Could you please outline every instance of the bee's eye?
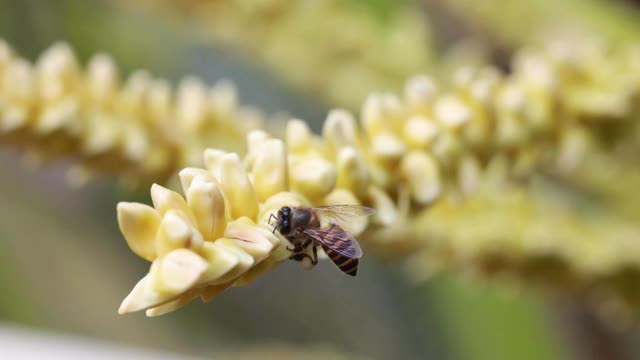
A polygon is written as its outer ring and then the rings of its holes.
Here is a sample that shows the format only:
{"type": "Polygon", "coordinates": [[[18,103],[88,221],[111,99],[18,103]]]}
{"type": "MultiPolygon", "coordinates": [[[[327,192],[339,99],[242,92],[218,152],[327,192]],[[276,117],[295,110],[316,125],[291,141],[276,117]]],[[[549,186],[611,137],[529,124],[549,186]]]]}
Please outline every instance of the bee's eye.
{"type": "Polygon", "coordinates": [[[287,220],[283,220],[281,225],[280,230],[281,233],[286,235],[287,234],[290,232],[290,228],[289,221],[287,220]]]}

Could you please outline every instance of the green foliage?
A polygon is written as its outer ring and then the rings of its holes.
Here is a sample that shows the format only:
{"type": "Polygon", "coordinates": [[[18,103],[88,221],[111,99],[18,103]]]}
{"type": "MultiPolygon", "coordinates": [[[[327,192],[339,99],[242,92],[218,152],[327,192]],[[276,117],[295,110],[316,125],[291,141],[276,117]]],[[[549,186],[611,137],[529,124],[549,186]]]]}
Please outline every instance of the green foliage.
{"type": "Polygon", "coordinates": [[[439,278],[431,284],[433,301],[448,335],[455,343],[455,352],[460,359],[477,360],[517,359],[522,360],[557,360],[566,358],[562,349],[560,335],[550,331],[550,319],[542,303],[522,294],[506,294],[503,289],[480,285],[471,281],[462,281],[450,278],[439,278]]]}

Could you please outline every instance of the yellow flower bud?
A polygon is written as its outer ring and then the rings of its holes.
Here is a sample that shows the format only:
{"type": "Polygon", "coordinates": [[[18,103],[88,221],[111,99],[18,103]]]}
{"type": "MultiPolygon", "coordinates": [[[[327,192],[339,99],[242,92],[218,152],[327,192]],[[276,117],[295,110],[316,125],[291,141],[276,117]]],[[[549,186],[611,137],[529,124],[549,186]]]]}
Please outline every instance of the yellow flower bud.
{"type": "Polygon", "coordinates": [[[361,114],[361,119],[362,125],[368,137],[371,138],[380,132],[386,129],[382,99],[382,95],[375,93],[371,93],[366,99],[362,107],[361,114]]]}
{"type": "Polygon", "coordinates": [[[225,237],[234,240],[237,246],[253,257],[255,264],[265,259],[279,242],[275,235],[260,231],[250,219],[243,217],[229,224],[225,233],[225,237]]]}
{"type": "Polygon", "coordinates": [[[135,203],[120,202],[117,208],[119,227],[127,242],[132,251],[139,256],[152,262],[157,256],[154,242],[157,230],[160,224],[160,217],[154,209],[146,205],[135,203]]]}
{"type": "Polygon", "coordinates": [[[403,132],[404,139],[410,147],[417,149],[426,149],[436,138],[440,130],[436,122],[421,115],[414,115],[409,118],[406,123],[403,132]]]}
{"type": "Polygon", "coordinates": [[[216,149],[206,149],[204,153],[204,162],[206,167],[209,171],[216,179],[220,180],[220,172],[222,160],[223,156],[226,156],[226,152],[216,149]]]}
{"type": "Polygon", "coordinates": [[[211,88],[209,96],[210,108],[217,121],[229,123],[233,118],[238,106],[238,99],[237,91],[234,84],[227,80],[222,79],[217,81],[215,85],[211,88]]]}
{"type": "Polygon", "coordinates": [[[337,162],[337,171],[338,175],[336,185],[337,188],[343,188],[352,191],[360,198],[364,198],[367,192],[367,188],[370,182],[370,175],[366,164],[364,161],[355,149],[350,147],[345,147],[338,153],[337,162]]]}
{"type": "Polygon", "coordinates": [[[131,292],[123,301],[118,311],[121,314],[149,309],[169,302],[180,296],[196,283],[207,268],[207,264],[201,257],[189,250],[183,249],[177,249],[162,258],[156,259],[152,265],[149,274],[140,280],[131,292]]]}
{"type": "Polygon", "coordinates": [[[269,139],[269,135],[265,131],[259,130],[252,130],[247,136],[248,154],[247,158],[245,162],[249,169],[251,169],[256,158],[261,152],[262,146],[265,141],[269,139]]]}
{"type": "Polygon", "coordinates": [[[179,173],[179,176],[182,188],[184,192],[188,192],[194,179],[199,176],[211,181],[215,181],[213,175],[207,170],[199,168],[190,167],[182,169],[179,173]]]}
{"type": "Polygon", "coordinates": [[[88,117],[86,125],[87,129],[87,136],[85,137],[82,145],[85,152],[90,155],[95,155],[104,153],[116,147],[122,136],[120,127],[114,126],[112,119],[107,118],[103,113],[96,112],[89,116],[88,117]]]}
{"type": "Polygon", "coordinates": [[[283,142],[279,140],[274,139],[272,140],[267,140],[260,146],[256,156],[252,171],[254,187],[259,201],[263,201],[275,194],[287,190],[288,188],[287,152],[283,142]]]}
{"type": "Polygon", "coordinates": [[[156,248],[156,252],[159,257],[178,249],[183,248],[188,248],[196,251],[200,249],[204,241],[201,233],[189,223],[184,214],[181,210],[169,209],[164,215],[157,233],[156,248]]]}
{"type": "Polygon", "coordinates": [[[426,204],[434,201],[440,195],[442,188],[440,177],[439,167],[436,160],[431,156],[425,152],[419,151],[412,151],[403,158],[401,167],[404,176],[409,183],[413,199],[420,204],[426,204]]]}
{"type": "Polygon", "coordinates": [[[200,280],[203,285],[219,284],[222,277],[230,273],[234,269],[239,266],[240,258],[236,251],[232,250],[218,242],[205,242],[201,250],[201,254],[208,264],[207,270],[203,274],[200,280]]]}
{"type": "Polygon", "coordinates": [[[116,104],[116,111],[117,115],[127,118],[133,118],[143,110],[144,100],[151,83],[151,76],[147,71],[141,70],[137,70],[130,75],[121,91],[118,95],[118,100],[116,104]]]}
{"type": "Polygon", "coordinates": [[[70,93],[77,84],[77,63],[72,50],[66,43],[57,43],[42,54],[38,60],[37,65],[39,95],[44,102],[51,104],[61,100],[70,93]]]}
{"type": "Polygon", "coordinates": [[[88,96],[95,105],[95,108],[104,109],[111,105],[117,91],[118,83],[118,70],[112,58],[106,54],[95,54],[89,61],[87,69],[87,80],[86,78],[88,96]]]}
{"type": "Polygon", "coordinates": [[[374,156],[382,162],[390,166],[394,165],[406,151],[406,147],[405,143],[401,141],[401,139],[391,132],[380,132],[372,138],[372,149],[374,156]]]}
{"type": "Polygon", "coordinates": [[[179,142],[179,135],[171,132],[172,125],[171,121],[173,116],[172,91],[170,84],[167,80],[161,79],[154,79],[148,90],[148,96],[146,104],[148,108],[148,122],[158,127],[160,133],[173,141],[179,142]]]}
{"type": "Polygon", "coordinates": [[[137,124],[129,124],[124,129],[124,152],[126,157],[133,162],[139,162],[143,160],[149,152],[149,140],[146,135],[143,128],[137,124]]]}
{"type": "Polygon", "coordinates": [[[228,200],[230,215],[233,220],[242,216],[246,216],[252,219],[256,219],[258,212],[258,201],[255,191],[239,158],[236,154],[225,154],[220,160],[220,184],[223,190],[225,198],[228,200]]]}
{"type": "Polygon", "coordinates": [[[370,186],[368,189],[369,195],[369,199],[372,205],[371,206],[376,210],[376,214],[374,216],[374,220],[378,223],[384,226],[387,226],[395,223],[400,216],[398,209],[389,195],[380,189],[374,186],[370,186]]]}
{"type": "Polygon", "coordinates": [[[39,135],[45,135],[64,128],[72,126],[72,122],[75,118],[78,110],[78,104],[76,99],[72,98],[67,98],[54,104],[49,105],[43,110],[37,121],[35,129],[39,135]]]}
{"type": "Polygon", "coordinates": [[[189,303],[193,300],[198,297],[199,293],[195,290],[187,292],[180,296],[176,299],[161,305],[148,309],[147,309],[145,313],[147,317],[155,317],[163,315],[174,311],[183,307],[189,303]]]}
{"type": "Polygon", "coordinates": [[[169,210],[174,209],[180,211],[187,216],[192,223],[196,223],[195,219],[187,203],[182,196],[175,192],[161,186],[157,184],[153,184],[151,188],[151,196],[154,207],[161,217],[169,210]]]}
{"type": "Polygon", "coordinates": [[[336,167],[330,162],[319,157],[313,156],[300,158],[296,161],[291,163],[289,175],[291,185],[291,189],[307,196],[312,199],[319,199],[325,196],[332,190],[336,183],[337,177],[336,167]]]}
{"type": "Polygon", "coordinates": [[[186,196],[187,202],[197,221],[198,227],[205,240],[209,241],[213,241],[223,235],[226,225],[226,217],[225,200],[221,191],[217,183],[208,177],[202,176],[196,176],[186,192],[186,196]]]}
{"type": "Polygon", "coordinates": [[[198,78],[192,77],[184,77],[181,81],[177,91],[176,116],[179,124],[183,127],[183,131],[191,132],[201,128],[206,120],[207,112],[207,100],[206,87],[198,78]]]}
{"type": "Polygon", "coordinates": [[[357,146],[359,142],[358,137],[358,129],[354,118],[352,114],[345,110],[337,109],[339,110],[332,110],[328,115],[323,127],[323,136],[331,145],[336,151],[343,147],[350,146],[357,146]]]}
{"type": "Polygon", "coordinates": [[[451,167],[456,165],[459,159],[465,151],[465,145],[461,136],[451,129],[446,129],[445,131],[441,132],[432,147],[433,155],[446,167],[451,167]]]}
{"type": "Polygon", "coordinates": [[[34,73],[29,63],[23,60],[18,60],[10,63],[6,68],[1,86],[2,91],[5,97],[3,105],[1,109],[2,113],[0,120],[2,126],[1,130],[5,133],[24,126],[29,121],[30,109],[31,104],[35,97],[34,80],[34,73]]]}
{"type": "Polygon", "coordinates": [[[307,125],[304,121],[296,119],[288,121],[286,128],[286,140],[288,151],[294,154],[300,154],[310,149],[312,142],[312,137],[311,132],[307,125]]]}
{"type": "Polygon", "coordinates": [[[192,251],[185,249],[177,249],[158,259],[159,263],[154,273],[153,268],[151,273],[155,275],[154,288],[159,292],[163,294],[169,294],[172,296],[178,296],[192,287],[206,271],[208,264],[203,258],[192,251]]]}
{"type": "Polygon", "coordinates": [[[223,248],[227,252],[234,255],[238,259],[238,263],[233,268],[233,269],[224,275],[220,276],[217,280],[208,282],[211,284],[216,285],[225,283],[233,280],[239,277],[248,271],[256,262],[254,258],[242,248],[239,245],[237,240],[228,238],[220,238],[214,243],[223,248]]]}
{"type": "Polygon", "coordinates": [[[452,129],[456,129],[467,123],[471,120],[471,113],[467,104],[457,97],[453,95],[446,95],[441,97],[435,102],[434,115],[438,122],[444,127],[452,129]]]}

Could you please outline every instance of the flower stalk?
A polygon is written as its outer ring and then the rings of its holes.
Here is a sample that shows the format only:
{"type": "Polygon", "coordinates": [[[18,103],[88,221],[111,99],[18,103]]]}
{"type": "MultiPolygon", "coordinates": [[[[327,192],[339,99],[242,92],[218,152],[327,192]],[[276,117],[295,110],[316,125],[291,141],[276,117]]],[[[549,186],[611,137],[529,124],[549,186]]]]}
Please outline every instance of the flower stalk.
{"type": "MultiPolygon", "coordinates": [[[[173,309],[210,290],[209,300],[227,287],[246,284],[276,264],[288,258],[287,241],[277,233],[271,233],[268,218],[282,206],[315,206],[335,204],[363,204],[377,209],[377,216],[352,225],[351,232],[358,234],[365,249],[383,257],[405,258],[415,278],[422,278],[435,271],[456,269],[475,274],[520,277],[533,283],[551,276],[561,288],[582,290],[640,261],[617,255],[615,248],[625,248],[637,227],[602,215],[595,226],[591,218],[571,214],[570,205],[557,204],[548,199],[549,186],[536,193],[535,182],[524,188],[513,181],[553,173],[574,181],[573,174],[595,171],[593,166],[607,161],[592,162],[588,167],[583,160],[615,157],[598,131],[612,121],[631,126],[633,102],[640,86],[636,78],[608,77],[607,84],[589,79],[593,58],[585,58],[586,49],[576,49],[577,55],[527,51],[519,54],[512,74],[504,75],[493,69],[463,69],[457,73],[451,89],[441,90],[425,75],[408,81],[403,98],[391,93],[371,94],[363,105],[359,123],[347,110],[331,110],[320,135],[314,135],[301,119],[288,121],[283,142],[259,130],[248,134],[248,154],[241,160],[237,155],[211,149],[204,152],[206,169],[190,168],[181,171],[182,184],[188,203],[174,193],[171,203],[194,228],[209,229],[214,207],[228,220],[215,237],[197,235],[194,242],[183,240],[195,232],[175,231],[181,235],[177,250],[195,264],[187,269],[171,268],[193,274],[182,288],[171,288],[171,298],[155,297],[156,287],[138,285],[125,301],[121,313],[148,308],[148,314],[163,313],[157,306],[173,309]],[[233,247],[247,258],[237,271],[228,266],[217,272],[217,256],[204,256],[200,240],[233,247]],[[603,89],[621,91],[601,98],[603,89]],[[205,211],[193,207],[203,201],[205,211]],[[210,185],[197,191],[200,182],[210,185]],[[543,203],[544,214],[537,210],[543,203]],[[580,99],[589,97],[588,105],[580,99]],[[162,305],[170,298],[172,305],[162,305]]],[[[636,301],[628,288],[611,284],[605,287],[609,305],[636,301]]],[[[123,232],[127,237],[126,219],[135,216],[122,204],[119,210],[123,232]]],[[[155,222],[150,222],[148,234],[155,234],[155,243],[165,242],[155,222]]],[[[165,224],[173,212],[156,203],[156,209],[165,224]]],[[[156,258],[147,277],[155,278],[164,260],[156,258]]],[[[620,66],[637,66],[634,62],[622,61],[620,66]]],[[[156,280],[154,285],[162,289],[166,286],[156,280]]],[[[219,213],[214,223],[224,223],[219,213]]]]}
{"type": "Polygon", "coordinates": [[[246,285],[289,257],[286,240],[268,223],[268,217],[283,206],[314,206],[340,204],[363,204],[377,209],[376,216],[352,224],[348,230],[358,236],[367,254],[404,259],[417,279],[438,271],[456,269],[466,273],[518,279],[534,284],[541,278],[562,288],[587,292],[611,313],[640,301],[627,284],[640,263],[628,250],[638,230],[633,222],[636,206],[629,195],[635,192],[633,155],[639,142],[635,119],[640,91],[640,53],[637,48],[609,49],[597,40],[522,50],[515,58],[511,73],[505,74],[493,68],[461,68],[448,83],[439,84],[423,74],[409,79],[403,94],[373,93],[364,101],[359,118],[341,108],[329,112],[320,136],[313,134],[303,120],[290,119],[280,140],[261,130],[252,130],[228,85],[221,84],[209,89],[193,78],[182,81],[174,97],[167,83],[136,72],[121,86],[111,61],[103,55],[93,59],[84,73],[67,46],[55,45],[33,66],[18,57],[7,45],[0,49],[0,118],[3,143],[17,145],[51,156],[74,156],[84,170],[164,181],[178,166],[183,196],[158,184],[150,189],[154,207],[133,203],[118,204],[118,218],[121,230],[133,252],[152,263],[150,270],[121,304],[120,313],[146,310],[149,316],[162,315],[199,297],[208,302],[229,287],[246,285]],[[572,214],[579,197],[562,202],[553,200],[552,186],[535,187],[536,181],[552,175],[586,190],[583,195],[603,192],[611,202],[592,205],[592,215],[572,214]],[[246,137],[246,151],[241,157],[230,143],[237,136],[246,137]],[[602,173],[620,173],[616,190],[602,173]]]}

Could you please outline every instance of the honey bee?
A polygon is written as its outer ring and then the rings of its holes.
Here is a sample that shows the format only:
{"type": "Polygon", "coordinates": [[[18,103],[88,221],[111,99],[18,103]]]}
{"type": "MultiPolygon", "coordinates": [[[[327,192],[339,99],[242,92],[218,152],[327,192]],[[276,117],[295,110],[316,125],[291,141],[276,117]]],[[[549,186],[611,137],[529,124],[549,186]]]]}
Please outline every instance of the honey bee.
{"type": "Polygon", "coordinates": [[[356,276],[359,259],[363,254],[360,246],[354,236],[343,229],[346,224],[361,216],[370,216],[376,212],[372,209],[364,206],[352,205],[335,205],[320,207],[283,207],[278,211],[277,216],[271,214],[269,218],[269,224],[272,219],[276,220],[273,232],[278,231],[290,241],[294,248],[286,248],[293,253],[289,258],[298,261],[308,258],[314,266],[318,262],[317,247],[321,246],[330,259],[345,273],[352,276],[356,276]],[[306,253],[308,246],[312,246],[312,256],[306,253]],[[322,219],[328,225],[321,225],[322,219]]]}

